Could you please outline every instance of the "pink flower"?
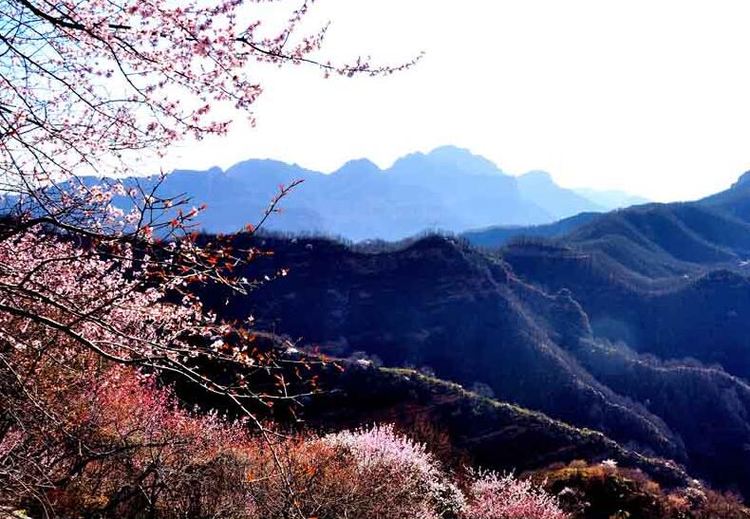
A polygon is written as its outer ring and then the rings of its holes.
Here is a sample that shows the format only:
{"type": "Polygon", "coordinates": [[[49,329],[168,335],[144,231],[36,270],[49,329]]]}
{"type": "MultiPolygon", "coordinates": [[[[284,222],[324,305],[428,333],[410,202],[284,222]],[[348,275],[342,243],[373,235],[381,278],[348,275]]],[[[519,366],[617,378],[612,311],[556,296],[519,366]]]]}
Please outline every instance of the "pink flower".
{"type": "Polygon", "coordinates": [[[475,479],[471,484],[467,497],[468,503],[464,513],[465,519],[567,519],[568,515],[562,510],[557,499],[528,481],[515,478],[511,475],[501,476],[495,473],[475,473],[475,479]]]}

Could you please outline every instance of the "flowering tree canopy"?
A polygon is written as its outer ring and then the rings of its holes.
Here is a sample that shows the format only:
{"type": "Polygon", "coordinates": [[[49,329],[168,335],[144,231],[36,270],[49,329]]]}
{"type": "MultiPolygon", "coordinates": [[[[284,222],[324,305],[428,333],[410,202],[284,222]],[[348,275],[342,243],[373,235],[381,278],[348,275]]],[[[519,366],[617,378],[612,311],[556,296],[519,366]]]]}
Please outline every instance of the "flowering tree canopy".
{"type": "MultiPolygon", "coordinates": [[[[104,174],[115,179],[129,173],[129,154],[149,151],[161,155],[177,140],[225,133],[231,121],[214,116],[214,106],[229,106],[252,117],[250,109],[262,91],[257,66],[307,63],[327,73],[382,75],[410,66],[374,67],[366,60],[356,59],[350,64],[334,64],[315,57],[324,41],[325,28],[311,34],[298,33],[312,2],[306,1],[289,13],[281,27],[269,28],[262,21],[266,3],[258,0],[187,1],[145,0],[85,0],[81,1],[3,0],[0,6],[0,193],[4,204],[0,230],[4,254],[0,268],[0,310],[10,318],[34,324],[64,335],[110,360],[180,371],[194,379],[201,379],[184,361],[195,354],[195,345],[184,342],[187,329],[212,337],[212,352],[234,359],[250,360],[239,350],[230,350],[215,328],[195,328],[215,324],[184,287],[191,283],[212,280],[244,291],[251,281],[232,277],[232,270],[261,251],[236,251],[219,239],[199,247],[195,241],[196,219],[203,207],[182,209],[189,201],[184,197],[161,198],[157,188],[124,187],[118,180],[97,182],[84,175],[104,174]],[[182,308],[177,310],[154,304],[168,293],[182,293],[182,308]],[[127,322],[152,323],[153,330],[126,331],[127,322]],[[171,312],[180,315],[179,326],[165,325],[171,312]]],[[[282,186],[263,219],[269,215],[293,186],[282,186]]]]}
{"type": "MultiPolygon", "coordinates": [[[[209,280],[245,291],[253,282],[232,276],[237,266],[262,253],[257,250],[233,250],[227,238],[199,244],[195,232],[201,207],[190,208],[187,197],[161,197],[156,184],[122,184],[118,179],[130,174],[133,155],[151,153],[160,158],[176,141],[226,133],[233,117],[214,115],[241,112],[252,120],[252,106],[262,91],[260,66],[304,64],[319,68],[324,74],[363,75],[387,74],[411,65],[375,67],[362,58],[338,65],[317,57],[327,31],[300,32],[312,1],[303,1],[290,9],[281,26],[263,23],[265,9],[276,2],[256,0],[0,0],[0,335],[0,445],[17,444],[19,431],[53,433],[76,445],[79,452],[96,451],[89,436],[80,434],[67,417],[65,402],[89,386],[99,387],[97,375],[113,363],[152,372],[174,372],[237,404],[252,416],[245,403],[291,398],[282,375],[277,375],[281,354],[256,343],[256,336],[242,323],[227,324],[206,313],[188,286],[209,280]],[[220,380],[201,370],[209,363],[234,366],[220,380]],[[260,390],[252,384],[254,373],[279,381],[260,390]],[[116,180],[95,180],[96,175],[116,180]]],[[[60,467],[47,466],[48,455],[41,446],[37,452],[10,450],[1,458],[0,485],[42,497],[59,482],[52,477],[60,467]]],[[[282,186],[260,223],[273,212],[292,186],[282,186]]]]}
{"type": "Polygon", "coordinates": [[[468,495],[469,504],[465,512],[467,517],[473,519],[565,519],[569,517],[562,509],[557,498],[547,493],[527,480],[517,479],[510,475],[501,475],[493,473],[474,473],[475,479],[471,482],[468,495]]]}

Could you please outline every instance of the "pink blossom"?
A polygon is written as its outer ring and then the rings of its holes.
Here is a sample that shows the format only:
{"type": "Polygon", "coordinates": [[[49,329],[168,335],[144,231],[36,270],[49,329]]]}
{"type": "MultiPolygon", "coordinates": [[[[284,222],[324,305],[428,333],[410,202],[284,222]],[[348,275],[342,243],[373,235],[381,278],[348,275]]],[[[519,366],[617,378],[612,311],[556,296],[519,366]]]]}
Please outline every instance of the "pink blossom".
{"type": "Polygon", "coordinates": [[[557,499],[547,493],[542,489],[533,485],[530,481],[518,479],[510,475],[501,476],[495,473],[475,473],[475,480],[471,483],[467,498],[468,504],[463,515],[467,519],[567,519],[568,515],[562,510],[557,499]]]}

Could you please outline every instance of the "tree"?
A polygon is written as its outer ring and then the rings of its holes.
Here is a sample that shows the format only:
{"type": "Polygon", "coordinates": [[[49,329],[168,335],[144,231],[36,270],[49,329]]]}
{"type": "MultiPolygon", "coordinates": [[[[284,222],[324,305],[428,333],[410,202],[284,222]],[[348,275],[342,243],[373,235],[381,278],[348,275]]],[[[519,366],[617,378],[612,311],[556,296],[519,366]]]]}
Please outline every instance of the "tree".
{"type": "Polygon", "coordinates": [[[566,519],[570,516],[563,511],[557,498],[547,493],[541,488],[534,485],[529,480],[517,479],[510,475],[503,476],[493,473],[475,473],[470,485],[467,497],[468,503],[465,513],[465,517],[473,519],[566,519]]]}
{"type": "MultiPolygon", "coordinates": [[[[5,217],[0,226],[0,238],[13,249],[24,242],[28,258],[43,259],[43,264],[14,262],[5,264],[1,311],[74,337],[81,345],[117,362],[156,364],[190,373],[180,361],[186,350],[162,349],[159,342],[122,349],[121,339],[93,342],[85,338],[89,328],[99,327],[124,338],[116,322],[102,318],[125,295],[147,288],[162,294],[195,281],[211,279],[242,291],[250,282],[233,278],[230,271],[260,251],[233,251],[222,241],[198,248],[194,239],[194,222],[202,208],[182,209],[189,202],[183,197],[160,199],[157,189],[126,189],[118,181],[96,184],[81,175],[104,173],[113,178],[128,173],[128,153],[149,150],[161,155],[173,143],[188,136],[200,139],[207,135],[225,133],[231,121],[211,117],[213,105],[229,105],[248,113],[263,88],[253,77],[253,64],[269,63],[278,65],[308,63],[328,73],[383,75],[409,66],[375,68],[360,58],[350,65],[337,65],[311,59],[323,42],[325,30],[306,35],[296,34],[311,2],[292,12],[283,28],[264,36],[259,18],[242,21],[244,16],[261,10],[260,1],[225,0],[220,2],[112,1],[53,2],[36,0],[7,0],[0,2],[0,164],[5,217]],[[84,298],[99,299],[100,307],[87,309],[36,279],[49,264],[70,262],[103,261],[86,281],[93,292],[77,294],[84,298]],[[45,242],[54,236],[76,247],[48,247],[45,242]],[[125,198],[131,210],[126,214],[112,201],[125,198]],[[114,271],[128,272],[114,284],[109,276],[114,271]],[[63,313],[53,322],[44,312],[48,309],[63,313]],[[107,298],[97,289],[107,287],[107,298]]],[[[265,217],[275,211],[276,205],[292,186],[282,186],[265,217]]],[[[184,307],[198,317],[196,301],[185,293],[184,307]]]]}
{"type": "MultiPolygon", "coordinates": [[[[210,280],[243,291],[253,282],[232,276],[236,267],[263,252],[256,250],[233,250],[225,239],[199,245],[194,230],[202,207],[192,208],[185,197],[162,198],[156,188],[125,188],[121,181],[95,181],[88,175],[126,176],[133,155],[150,152],[163,157],[169,146],[182,139],[225,134],[231,121],[215,115],[223,105],[252,116],[251,108],[263,90],[256,78],[257,66],[307,64],[321,69],[324,74],[363,75],[389,74],[414,64],[377,68],[361,58],[344,65],[315,59],[324,40],[325,28],[310,34],[299,34],[311,1],[292,11],[282,27],[268,31],[262,22],[262,0],[179,1],[157,0],[0,0],[0,188],[3,204],[0,226],[0,395],[5,405],[0,410],[0,446],[12,445],[24,431],[46,428],[83,450],[101,451],[78,437],[64,413],[67,390],[91,384],[110,364],[179,374],[236,403],[254,419],[246,403],[292,397],[281,388],[259,391],[252,384],[253,373],[273,373],[280,361],[279,352],[253,346],[255,335],[243,326],[218,322],[187,289],[190,284],[210,280]],[[207,360],[234,365],[233,373],[220,380],[202,370],[207,360]]],[[[18,457],[12,448],[3,454],[0,478],[2,489],[43,500],[56,481],[43,451],[18,457]]],[[[293,186],[282,186],[260,223],[271,214],[293,186]]]]}

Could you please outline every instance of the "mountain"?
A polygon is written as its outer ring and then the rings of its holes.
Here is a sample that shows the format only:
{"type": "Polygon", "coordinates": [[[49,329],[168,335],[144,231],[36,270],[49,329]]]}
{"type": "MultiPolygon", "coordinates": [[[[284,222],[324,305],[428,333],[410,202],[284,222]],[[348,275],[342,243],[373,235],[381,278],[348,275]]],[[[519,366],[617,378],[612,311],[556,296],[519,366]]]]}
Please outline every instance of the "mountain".
{"type": "Polygon", "coordinates": [[[452,240],[438,237],[428,237],[396,249],[379,252],[354,249],[327,240],[302,240],[292,241],[265,239],[265,245],[275,253],[268,263],[269,273],[283,266],[290,269],[290,275],[259,288],[245,297],[210,292],[202,296],[204,303],[228,319],[246,319],[250,308],[259,327],[278,330],[309,343],[334,356],[345,356],[360,350],[380,357],[386,365],[428,367],[441,377],[471,386],[477,383],[488,385],[498,397],[548,414],[553,417],[610,434],[612,438],[633,441],[652,451],[680,457],[681,445],[656,417],[629,405],[588,376],[567,353],[582,337],[590,337],[589,321],[576,302],[564,294],[548,295],[520,281],[500,258],[479,253],[452,240]]]}
{"type": "MultiPolygon", "coordinates": [[[[522,279],[550,290],[570,289],[587,313],[595,333],[612,340],[623,340],[636,350],[666,358],[692,357],[707,363],[719,363],[732,374],[750,379],[750,326],[745,316],[750,309],[747,280],[750,252],[750,192],[747,182],[741,181],[725,192],[691,203],[644,205],[597,216],[572,228],[568,233],[547,238],[519,238],[502,248],[501,255],[522,279]]],[[[466,237],[485,246],[491,236],[487,233],[466,237]]],[[[500,245],[507,242],[497,237],[493,244],[500,245]]]]}
{"type": "MultiPolygon", "coordinates": [[[[505,174],[493,163],[464,149],[446,146],[426,154],[414,153],[401,158],[384,171],[367,159],[350,161],[333,173],[325,174],[273,160],[247,160],[224,171],[216,167],[206,171],[176,171],[167,176],[160,188],[162,195],[190,195],[196,204],[205,203],[209,205],[200,222],[206,232],[223,233],[235,231],[259,220],[271,199],[277,194],[279,185],[287,185],[295,180],[304,180],[282,203],[283,211],[267,223],[267,229],[283,232],[330,235],[356,241],[371,239],[398,240],[430,230],[457,232],[494,225],[523,225],[547,223],[584,211],[600,211],[604,209],[569,190],[558,187],[547,173],[531,173],[518,178],[505,174]]],[[[142,184],[147,187],[156,183],[156,178],[126,179],[126,185],[142,184]]],[[[128,204],[123,198],[119,204],[128,204]]]]}
{"type": "Polygon", "coordinates": [[[541,171],[533,171],[517,177],[518,186],[523,197],[544,208],[557,220],[581,213],[595,211],[604,212],[612,207],[601,205],[579,194],[572,190],[562,188],[555,183],[549,173],[541,171]]]}
{"type": "MultiPolygon", "coordinates": [[[[393,244],[350,246],[324,239],[300,238],[289,239],[266,237],[238,237],[236,247],[255,246],[275,251],[241,273],[255,279],[288,267],[289,274],[244,296],[207,288],[201,295],[205,304],[224,318],[244,320],[252,314],[259,329],[282,330],[292,339],[335,357],[375,356],[388,366],[412,366],[467,387],[484,388],[500,400],[535,411],[572,426],[598,431],[627,449],[647,457],[659,456],[685,465],[690,472],[724,487],[750,494],[750,399],[746,378],[735,370],[742,365],[739,347],[736,365],[705,367],[697,362],[678,359],[712,349],[710,335],[727,326],[720,305],[714,313],[700,306],[688,313],[690,302],[722,300],[727,292],[721,282],[715,295],[702,285],[679,298],[680,291],[691,285],[680,270],[700,266],[674,257],[678,270],[661,289],[658,280],[628,270],[629,277],[609,268],[613,259],[592,262],[593,252],[585,253],[570,246],[520,242],[498,253],[482,252],[457,239],[434,236],[393,244]],[[658,349],[671,329],[682,350],[658,349]]],[[[737,321],[746,322],[750,307],[736,306],[737,321]]],[[[647,264],[670,256],[665,253],[647,259],[647,264]]],[[[743,284],[736,284],[736,297],[741,297],[743,284]]],[[[580,237],[591,237],[597,235],[591,229],[580,237]]],[[[728,337],[742,338],[730,331],[728,337]]]]}
{"type": "Polygon", "coordinates": [[[560,237],[585,224],[599,217],[600,213],[583,212],[571,217],[565,218],[549,224],[530,226],[495,226],[487,228],[467,231],[460,235],[475,246],[487,248],[498,248],[518,238],[549,238],[560,237]]]}
{"type": "Polygon", "coordinates": [[[587,188],[575,188],[574,192],[596,204],[610,210],[625,208],[635,205],[640,205],[650,203],[649,199],[617,190],[599,190],[587,188]]]}
{"type": "Polygon", "coordinates": [[[323,239],[253,238],[275,252],[244,274],[254,278],[287,266],[291,274],[244,297],[211,291],[205,294],[206,304],[227,318],[245,319],[251,311],[261,329],[280,330],[333,356],[366,355],[379,357],[387,366],[414,366],[467,387],[486,388],[500,400],[536,411],[575,427],[596,430],[636,453],[672,459],[715,484],[750,495],[750,283],[747,259],[750,255],[750,224],[743,209],[750,206],[748,183],[741,181],[725,192],[691,203],[647,204],[602,214],[584,214],[547,226],[536,227],[537,236],[517,237],[494,249],[475,249],[476,235],[467,234],[461,239],[433,236],[398,243],[351,246],[323,239]]]}
{"type": "Polygon", "coordinates": [[[697,202],[705,206],[711,207],[742,220],[746,222],[750,221],[750,172],[745,172],[730,189],[703,199],[697,202]]]}
{"type": "MultiPolygon", "coordinates": [[[[596,344],[579,348],[576,358],[594,378],[617,393],[642,403],[647,409],[662,418],[671,430],[678,431],[695,464],[711,465],[710,457],[724,459],[730,473],[739,464],[747,463],[744,453],[749,449],[747,422],[736,420],[735,410],[747,407],[750,370],[750,284],[747,259],[750,255],[750,175],[746,174],[728,190],[692,203],[652,204],[624,209],[575,223],[565,232],[524,238],[516,236],[512,242],[499,235],[494,238],[500,254],[519,278],[552,293],[565,290],[578,302],[588,317],[596,344]]],[[[733,478],[714,470],[713,480],[725,484],[733,478]]],[[[491,236],[488,230],[478,236],[486,241],[491,236]]],[[[470,234],[466,237],[476,242],[478,237],[470,234]]]]}
{"type": "MultiPolygon", "coordinates": [[[[212,285],[198,290],[206,306],[224,319],[245,321],[252,316],[259,330],[283,331],[290,339],[329,356],[378,359],[390,367],[415,369],[494,397],[505,404],[540,413],[557,424],[564,423],[576,430],[592,430],[637,456],[666,459],[720,487],[750,495],[750,262],[750,174],[727,191],[692,203],[646,204],[601,214],[586,213],[551,225],[538,226],[535,236],[468,234],[460,238],[432,235],[395,243],[375,242],[351,245],[324,238],[239,235],[232,239],[239,249],[254,247],[273,251],[237,273],[251,279],[270,277],[284,267],[288,274],[243,296],[212,285]],[[474,247],[478,235],[499,240],[496,247],[474,247]]],[[[414,154],[399,161],[390,173],[415,192],[428,178],[449,184],[455,171],[482,179],[477,185],[493,180],[491,165],[476,156],[465,171],[455,149],[444,149],[429,156],[414,154]]],[[[468,433],[469,423],[453,434],[500,440],[476,452],[502,466],[522,463],[490,455],[515,443],[502,432],[524,430],[517,414],[500,426],[489,413],[473,416],[478,433],[468,433]]],[[[351,398],[331,405],[345,415],[357,401],[365,401],[372,412],[385,390],[377,379],[339,389],[351,398]]],[[[343,167],[343,175],[354,175],[365,184],[382,181],[384,173],[371,163],[361,161],[343,167]]],[[[409,385],[391,404],[427,389],[409,385]]],[[[548,423],[547,433],[555,437],[556,427],[548,423]]],[[[467,411],[453,407],[456,416],[465,416],[467,411]]],[[[578,440],[570,440],[571,450],[579,449],[578,440]]],[[[415,376],[396,370],[396,378],[415,376]]]]}
{"type": "MultiPolygon", "coordinates": [[[[745,182],[739,182],[727,191],[692,203],[650,204],[599,215],[572,228],[568,233],[545,237],[518,238],[502,246],[499,253],[521,279],[550,291],[570,290],[588,316],[595,335],[614,341],[625,341],[633,350],[665,359],[693,358],[708,364],[719,364],[726,371],[745,380],[750,378],[750,303],[747,259],[750,255],[750,223],[744,209],[750,205],[750,193],[745,182]]],[[[478,240],[474,235],[466,235],[471,240],[478,240]]]]}
{"type": "MultiPolygon", "coordinates": [[[[595,261],[609,263],[609,268],[623,270],[623,276],[639,277],[651,280],[679,275],[688,275],[718,267],[733,268],[743,265],[746,258],[750,256],[750,190],[746,184],[739,183],[727,191],[695,202],[663,204],[646,204],[600,214],[582,214],[547,225],[511,228],[505,227],[475,230],[463,234],[471,243],[485,247],[501,247],[512,241],[547,240],[550,246],[572,249],[589,259],[596,255],[595,261]]],[[[520,247],[525,254],[533,249],[520,247]]]]}

